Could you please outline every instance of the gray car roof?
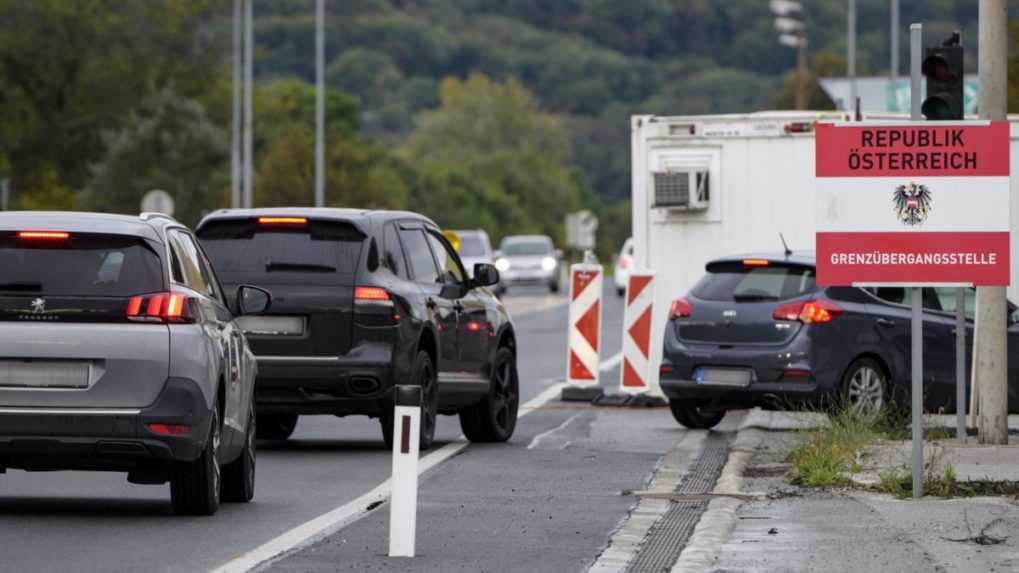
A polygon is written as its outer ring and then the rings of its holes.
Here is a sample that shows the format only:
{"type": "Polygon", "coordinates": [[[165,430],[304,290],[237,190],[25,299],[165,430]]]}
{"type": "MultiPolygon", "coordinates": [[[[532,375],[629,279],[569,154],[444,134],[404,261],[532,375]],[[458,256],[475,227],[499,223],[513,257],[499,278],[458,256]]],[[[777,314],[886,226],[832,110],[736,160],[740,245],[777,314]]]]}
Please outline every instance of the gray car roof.
{"type": "Polygon", "coordinates": [[[377,217],[388,219],[416,219],[425,221],[437,226],[431,219],[418,213],[403,211],[375,210],[323,207],[265,207],[247,209],[220,209],[206,215],[197,226],[200,227],[210,221],[219,220],[245,218],[260,216],[299,216],[350,222],[354,223],[367,222],[377,217]]]}
{"type": "Polygon", "coordinates": [[[102,213],[80,212],[12,211],[0,212],[0,230],[14,231],[29,230],[42,230],[125,235],[138,236],[158,242],[163,242],[155,225],[177,224],[172,218],[159,216],[147,220],[137,215],[136,216],[102,213]]]}

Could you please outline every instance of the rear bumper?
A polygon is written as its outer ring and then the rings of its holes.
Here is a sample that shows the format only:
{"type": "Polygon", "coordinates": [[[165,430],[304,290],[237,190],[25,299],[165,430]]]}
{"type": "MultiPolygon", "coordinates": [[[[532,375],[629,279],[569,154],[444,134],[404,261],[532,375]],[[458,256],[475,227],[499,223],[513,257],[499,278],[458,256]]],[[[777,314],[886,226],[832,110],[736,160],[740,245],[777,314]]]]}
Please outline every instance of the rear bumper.
{"type": "Polygon", "coordinates": [[[171,377],[155,402],[145,409],[109,409],[33,408],[0,407],[0,467],[39,470],[73,469],[123,471],[162,466],[178,461],[190,461],[196,459],[205,447],[211,416],[202,391],[194,381],[171,377]],[[179,436],[165,436],[152,432],[146,425],[156,422],[191,426],[191,433],[179,436]]]}
{"type": "Polygon", "coordinates": [[[794,406],[816,402],[823,403],[834,396],[834,391],[814,380],[806,380],[794,382],[774,382],[770,383],[752,382],[749,386],[741,388],[704,385],[694,381],[675,378],[668,378],[666,374],[662,374],[660,382],[663,393],[670,399],[690,399],[703,400],[720,409],[739,409],[757,407],[781,409],[787,406],[794,406]]]}
{"type": "Polygon", "coordinates": [[[260,413],[315,414],[344,415],[361,414],[373,416],[392,404],[392,389],[394,382],[391,346],[386,344],[367,344],[353,350],[346,356],[335,357],[303,356],[258,356],[258,376],[255,389],[256,407],[260,413]]]}

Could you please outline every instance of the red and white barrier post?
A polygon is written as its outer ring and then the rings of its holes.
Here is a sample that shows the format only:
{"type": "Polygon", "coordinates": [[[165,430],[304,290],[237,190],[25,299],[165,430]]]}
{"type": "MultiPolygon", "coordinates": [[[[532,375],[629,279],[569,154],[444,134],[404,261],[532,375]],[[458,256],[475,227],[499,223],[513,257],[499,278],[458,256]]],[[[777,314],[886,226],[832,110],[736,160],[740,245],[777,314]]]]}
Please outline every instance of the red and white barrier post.
{"type": "Polygon", "coordinates": [[[420,419],[421,413],[420,409],[422,398],[421,388],[417,386],[397,385],[394,392],[394,416],[389,538],[389,557],[414,557],[415,553],[420,419]]]}
{"type": "Polygon", "coordinates": [[[654,271],[646,270],[634,271],[629,275],[624,313],[620,391],[629,394],[643,394],[649,391],[653,374],[651,360],[651,340],[655,291],[654,271]]]}
{"type": "Polygon", "coordinates": [[[600,394],[599,375],[601,340],[601,302],[603,290],[603,270],[601,265],[583,263],[570,265],[570,294],[568,340],[567,374],[566,381],[573,392],[600,394]]]}

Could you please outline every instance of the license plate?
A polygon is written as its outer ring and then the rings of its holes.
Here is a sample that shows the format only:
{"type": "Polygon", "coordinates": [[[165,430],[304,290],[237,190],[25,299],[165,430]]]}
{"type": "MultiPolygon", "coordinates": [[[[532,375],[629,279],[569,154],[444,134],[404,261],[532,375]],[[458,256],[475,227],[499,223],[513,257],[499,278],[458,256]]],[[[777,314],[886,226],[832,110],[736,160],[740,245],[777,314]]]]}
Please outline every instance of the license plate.
{"type": "Polygon", "coordinates": [[[91,362],[23,359],[0,359],[0,387],[29,388],[88,388],[91,362]]]}
{"type": "Polygon", "coordinates": [[[694,373],[694,380],[697,384],[702,385],[738,387],[748,387],[752,379],[752,371],[747,369],[704,368],[697,368],[694,373]]]}
{"type": "Polygon", "coordinates": [[[305,324],[304,317],[292,316],[264,316],[253,315],[249,316],[243,316],[236,319],[239,326],[246,334],[262,336],[300,336],[304,334],[305,324]]]}

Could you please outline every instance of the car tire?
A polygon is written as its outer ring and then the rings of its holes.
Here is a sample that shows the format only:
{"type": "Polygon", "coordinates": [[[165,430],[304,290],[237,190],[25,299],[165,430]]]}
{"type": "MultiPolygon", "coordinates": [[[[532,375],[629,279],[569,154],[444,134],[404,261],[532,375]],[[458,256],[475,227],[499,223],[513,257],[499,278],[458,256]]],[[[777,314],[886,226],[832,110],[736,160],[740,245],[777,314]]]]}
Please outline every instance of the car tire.
{"type": "Polygon", "coordinates": [[[505,442],[513,435],[517,421],[519,402],[519,383],[514,352],[505,346],[497,351],[492,370],[490,391],[479,403],[464,409],[459,414],[460,422],[463,433],[472,442],[505,442]]]}
{"type": "Polygon", "coordinates": [[[206,516],[215,514],[220,504],[220,492],[221,470],[218,457],[221,437],[221,427],[218,402],[213,404],[209,433],[205,446],[197,459],[189,462],[177,462],[174,466],[171,477],[171,500],[174,511],[180,515],[199,515],[206,516]]]}
{"type": "Polygon", "coordinates": [[[257,431],[256,438],[266,440],[286,440],[292,435],[298,422],[298,415],[294,414],[263,414],[257,416],[257,431]]]}
{"type": "MultiPolygon", "coordinates": [[[[422,387],[422,400],[419,436],[419,451],[426,451],[433,445],[437,422],[438,410],[438,389],[436,372],[430,356],[426,351],[419,351],[414,363],[413,372],[413,384],[422,387]]],[[[392,407],[383,410],[379,417],[384,442],[387,449],[392,449],[394,424],[392,407]]]]}
{"type": "Polygon", "coordinates": [[[223,468],[221,499],[226,502],[239,503],[247,503],[253,499],[255,486],[257,449],[256,450],[257,418],[254,414],[254,410],[252,406],[249,410],[248,426],[245,435],[245,443],[238,458],[223,468]]]}
{"type": "Polygon", "coordinates": [[[689,429],[710,429],[716,426],[724,417],[726,413],[724,410],[701,411],[702,402],[695,400],[669,399],[669,404],[672,415],[677,422],[689,429]]]}
{"type": "Polygon", "coordinates": [[[843,377],[841,392],[844,407],[855,410],[859,413],[866,415],[877,415],[889,405],[891,396],[889,378],[884,367],[875,359],[868,357],[861,357],[853,361],[847,369],[843,377]]]}

